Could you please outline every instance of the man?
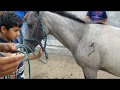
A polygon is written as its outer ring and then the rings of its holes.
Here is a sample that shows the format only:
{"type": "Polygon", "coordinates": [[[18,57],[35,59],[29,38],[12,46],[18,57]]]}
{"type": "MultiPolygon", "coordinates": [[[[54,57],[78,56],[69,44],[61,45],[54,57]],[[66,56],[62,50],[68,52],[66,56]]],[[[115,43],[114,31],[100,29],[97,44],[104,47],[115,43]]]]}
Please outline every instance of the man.
{"type": "MultiPolygon", "coordinates": [[[[4,57],[0,56],[0,77],[1,77],[12,74],[14,72],[17,70],[18,66],[21,62],[21,61],[24,56],[23,54],[16,54],[18,55],[11,53],[11,55],[9,56],[4,57]]],[[[0,43],[0,53],[4,51],[9,52],[9,53],[15,51],[16,49],[16,48],[15,44],[11,43],[0,43]]]]}
{"type": "MultiPolygon", "coordinates": [[[[17,38],[20,34],[20,32],[19,32],[21,27],[23,23],[21,19],[16,15],[14,13],[10,12],[6,11],[8,12],[3,13],[0,17],[0,22],[1,20],[0,25],[0,43],[19,43],[17,39],[17,38]]],[[[24,75],[24,64],[22,60],[21,63],[19,65],[17,70],[16,71],[16,78],[20,79],[24,79],[25,78],[24,75]]],[[[3,51],[4,52],[4,56],[8,56],[13,55],[16,53],[12,54],[6,53],[7,52],[3,51]]],[[[33,55],[29,55],[30,61],[31,59],[35,59],[37,58],[33,55]]],[[[10,79],[15,79],[15,75],[14,72],[11,76],[10,74],[10,79]]],[[[38,57],[41,57],[42,55],[42,50],[41,48],[39,54],[38,52],[38,57]]]]}
{"type": "Polygon", "coordinates": [[[14,13],[20,17],[22,19],[23,23],[22,27],[21,28],[19,38],[18,36],[19,43],[23,44],[23,42],[25,35],[25,30],[27,27],[27,25],[26,20],[29,15],[30,11],[14,11],[14,13]]]}
{"type": "Polygon", "coordinates": [[[107,16],[106,11],[88,11],[86,17],[86,22],[89,23],[99,23],[106,24],[107,18],[107,16]]]}

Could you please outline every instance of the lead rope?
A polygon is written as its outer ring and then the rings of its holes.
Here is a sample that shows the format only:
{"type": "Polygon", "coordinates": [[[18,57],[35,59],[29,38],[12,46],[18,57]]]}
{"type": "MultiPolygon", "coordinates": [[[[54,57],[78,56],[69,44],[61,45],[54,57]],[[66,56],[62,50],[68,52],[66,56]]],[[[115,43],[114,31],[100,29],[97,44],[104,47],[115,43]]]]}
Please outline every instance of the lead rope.
{"type": "Polygon", "coordinates": [[[43,49],[44,47],[44,49],[46,60],[48,59],[48,52],[47,54],[46,49],[47,37],[45,30],[45,28],[43,24],[42,19],[43,16],[42,15],[44,14],[40,13],[40,18],[38,15],[37,17],[41,25],[41,28],[43,29],[41,29],[43,33],[44,37],[43,35],[44,39],[43,37],[44,45],[43,49]]]}
{"type": "MultiPolygon", "coordinates": [[[[42,61],[42,59],[41,61],[37,55],[35,55],[35,54],[27,45],[21,44],[16,44],[16,51],[14,52],[18,52],[24,54],[26,56],[22,59],[23,63],[24,61],[28,61],[28,67],[29,79],[31,79],[31,74],[30,61],[28,54],[27,48],[28,49],[29,49],[34,56],[40,61],[45,64],[47,63],[45,62],[42,61]]],[[[3,78],[5,79],[10,79],[10,75],[8,75],[3,78]]],[[[15,79],[20,79],[18,78],[17,77],[17,73],[15,71],[15,79]]],[[[4,57],[6,56],[2,53],[0,53],[1,58],[2,57],[4,57]]]]}

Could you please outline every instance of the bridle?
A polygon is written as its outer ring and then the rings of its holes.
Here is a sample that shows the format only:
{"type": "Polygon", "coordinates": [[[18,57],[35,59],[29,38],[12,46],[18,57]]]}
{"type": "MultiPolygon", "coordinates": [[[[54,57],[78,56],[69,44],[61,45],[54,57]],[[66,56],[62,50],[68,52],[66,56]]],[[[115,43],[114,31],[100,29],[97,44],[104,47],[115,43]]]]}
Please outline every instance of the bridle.
{"type": "MultiPolygon", "coordinates": [[[[41,47],[43,51],[44,52],[45,52],[46,61],[48,58],[48,53],[46,52],[46,48],[47,36],[45,30],[45,28],[42,21],[42,14],[41,12],[40,16],[35,14],[36,18],[37,17],[39,24],[40,22],[40,28],[41,26],[40,30],[43,32],[43,36],[44,46],[42,46],[42,43],[38,41],[38,39],[34,37],[30,37],[29,39],[24,39],[25,41],[30,42],[37,42],[41,47]]],[[[38,30],[39,30],[39,29],[38,28],[38,30]]],[[[38,36],[38,33],[37,34],[38,36]]]]}

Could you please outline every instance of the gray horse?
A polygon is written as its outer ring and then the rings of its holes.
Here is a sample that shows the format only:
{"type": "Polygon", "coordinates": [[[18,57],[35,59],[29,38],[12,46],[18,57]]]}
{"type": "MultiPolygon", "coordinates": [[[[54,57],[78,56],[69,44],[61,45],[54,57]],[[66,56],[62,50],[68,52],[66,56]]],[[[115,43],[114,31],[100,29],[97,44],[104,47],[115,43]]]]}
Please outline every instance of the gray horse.
{"type": "Polygon", "coordinates": [[[81,66],[84,74],[85,79],[96,79],[98,70],[102,70],[117,76],[120,76],[120,28],[114,27],[109,25],[95,24],[87,24],[83,21],[79,19],[71,19],[71,17],[65,17],[64,14],[58,15],[61,13],[56,14],[57,12],[55,13],[47,11],[43,11],[39,12],[32,12],[31,13],[28,18],[27,22],[28,26],[28,28],[26,31],[26,39],[30,39],[31,37],[35,39],[34,43],[30,41],[29,42],[25,40],[24,43],[24,44],[29,46],[32,50],[35,50],[35,47],[40,43],[43,38],[43,33],[41,29],[42,24],[45,28],[46,35],[50,34],[52,35],[58,40],[67,48],[70,50],[78,65],[81,66]],[[43,24],[40,23],[42,22],[43,24]]]}

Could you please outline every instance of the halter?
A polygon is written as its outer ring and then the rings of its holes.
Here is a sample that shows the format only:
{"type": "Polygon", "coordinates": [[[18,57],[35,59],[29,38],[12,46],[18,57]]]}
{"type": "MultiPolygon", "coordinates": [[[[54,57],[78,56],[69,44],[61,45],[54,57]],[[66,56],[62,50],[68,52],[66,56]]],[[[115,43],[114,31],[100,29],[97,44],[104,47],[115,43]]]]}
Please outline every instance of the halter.
{"type": "MultiPolygon", "coordinates": [[[[40,44],[39,42],[36,38],[30,37],[30,39],[25,39],[23,40],[30,42],[28,41],[37,42],[41,47],[43,52],[44,50],[45,54],[46,60],[48,59],[48,53],[46,52],[46,48],[47,36],[45,32],[45,28],[42,22],[42,14],[41,12],[40,16],[35,15],[40,23],[41,28],[40,31],[41,29],[43,33],[43,37],[44,45],[43,47],[41,42],[40,44]]],[[[44,61],[44,63],[45,63],[45,62],[44,61]]]]}
{"type": "MultiPolygon", "coordinates": [[[[46,62],[41,61],[38,56],[36,56],[34,52],[27,46],[23,44],[16,44],[16,51],[14,52],[18,52],[24,54],[26,56],[21,60],[24,61],[28,61],[28,69],[29,75],[29,79],[31,79],[31,74],[30,61],[28,54],[27,48],[28,49],[29,49],[35,57],[43,63],[46,64],[46,62]]],[[[4,76],[4,79],[10,79],[10,75],[6,75],[8,76],[4,76]]],[[[2,53],[0,53],[0,57],[4,57],[6,56],[2,53]]],[[[16,77],[18,76],[17,75],[15,71],[15,79],[20,79],[16,77]]]]}

